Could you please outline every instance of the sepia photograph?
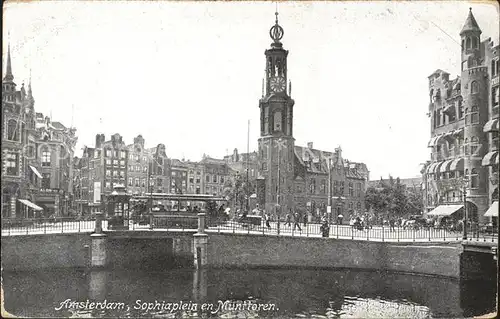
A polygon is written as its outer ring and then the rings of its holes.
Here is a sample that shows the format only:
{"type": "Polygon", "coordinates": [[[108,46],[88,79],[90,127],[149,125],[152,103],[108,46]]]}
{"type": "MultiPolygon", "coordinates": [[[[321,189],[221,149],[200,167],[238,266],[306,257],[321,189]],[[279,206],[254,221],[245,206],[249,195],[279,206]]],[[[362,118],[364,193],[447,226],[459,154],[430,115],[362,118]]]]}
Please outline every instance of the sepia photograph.
{"type": "Polygon", "coordinates": [[[34,318],[496,318],[498,309],[499,157],[500,7],[498,1],[288,1],[204,1],[4,0],[2,19],[1,214],[1,317],[34,318]]]}

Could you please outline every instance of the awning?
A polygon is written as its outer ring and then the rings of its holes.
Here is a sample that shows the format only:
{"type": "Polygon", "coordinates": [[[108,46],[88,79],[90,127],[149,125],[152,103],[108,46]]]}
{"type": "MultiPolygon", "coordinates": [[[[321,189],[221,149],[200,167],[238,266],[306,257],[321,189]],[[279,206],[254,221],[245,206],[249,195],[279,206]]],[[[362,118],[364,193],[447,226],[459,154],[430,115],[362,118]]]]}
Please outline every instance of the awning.
{"type": "Polygon", "coordinates": [[[494,201],[492,205],[489,208],[484,215],[486,217],[497,217],[499,216],[498,209],[499,202],[498,201],[494,201]]]}
{"type": "Polygon", "coordinates": [[[463,158],[460,158],[453,160],[450,166],[450,170],[452,171],[456,171],[459,170],[459,171],[463,170],[464,166],[464,160],[463,158]]]}
{"type": "Polygon", "coordinates": [[[428,145],[428,147],[434,147],[436,144],[437,140],[439,137],[440,136],[437,136],[433,137],[429,140],[428,145]]]}
{"type": "Polygon", "coordinates": [[[482,161],[482,166],[491,166],[497,163],[498,163],[498,151],[493,151],[495,152],[490,152],[485,155],[482,161]]]}
{"type": "Polygon", "coordinates": [[[440,162],[435,162],[430,164],[427,170],[427,173],[430,174],[434,174],[439,172],[440,165],[444,163],[443,161],[440,162]]]}
{"type": "Polygon", "coordinates": [[[427,214],[429,215],[438,216],[449,216],[456,212],[461,208],[464,206],[462,205],[440,205],[427,214]]]}
{"type": "Polygon", "coordinates": [[[440,166],[439,171],[440,173],[444,173],[445,172],[450,171],[450,167],[452,162],[454,161],[452,160],[448,160],[446,161],[440,166]]]}
{"type": "Polygon", "coordinates": [[[498,132],[499,130],[499,119],[497,118],[498,119],[493,119],[489,121],[485,124],[483,128],[483,132],[487,133],[488,132],[498,132]]]}
{"type": "Polygon", "coordinates": [[[33,203],[28,200],[20,199],[17,200],[19,201],[23,204],[35,210],[35,211],[39,211],[43,210],[42,208],[33,203]]]}
{"type": "Polygon", "coordinates": [[[30,165],[29,164],[30,169],[34,172],[34,174],[38,176],[38,178],[42,178],[42,176],[36,168],[30,165]]]}

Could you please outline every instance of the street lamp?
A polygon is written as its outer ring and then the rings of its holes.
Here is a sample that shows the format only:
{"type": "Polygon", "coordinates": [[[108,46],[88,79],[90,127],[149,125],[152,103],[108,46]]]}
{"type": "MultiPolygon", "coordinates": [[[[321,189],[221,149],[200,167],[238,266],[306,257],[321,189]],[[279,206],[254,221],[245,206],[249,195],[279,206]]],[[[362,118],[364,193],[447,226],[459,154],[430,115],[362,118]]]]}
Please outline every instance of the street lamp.
{"type": "Polygon", "coordinates": [[[463,223],[463,238],[461,239],[466,240],[467,238],[467,200],[466,202],[467,191],[468,179],[465,177],[464,176],[463,183],[463,202],[464,206],[463,223]]]}
{"type": "Polygon", "coordinates": [[[305,184],[306,202],[306,215],[307,213],[307,204],[308,202],[311,204],[310,206],[311,212],[311,216],[312,218],[312,203],[310,203],[308,195],[307,175],[307,172],[310,167],[311,163],[311,159],[307,156],[304,156],[303,159],[304,164],[305,168],[305,172],[304,176],[305,180],[305,184]]]}

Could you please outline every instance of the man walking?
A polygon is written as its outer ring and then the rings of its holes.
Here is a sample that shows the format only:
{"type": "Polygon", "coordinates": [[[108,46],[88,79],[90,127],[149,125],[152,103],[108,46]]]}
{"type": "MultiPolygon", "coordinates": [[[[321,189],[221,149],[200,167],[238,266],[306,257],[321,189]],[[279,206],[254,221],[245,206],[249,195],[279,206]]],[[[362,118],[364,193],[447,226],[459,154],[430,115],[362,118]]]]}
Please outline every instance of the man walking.
{"type": "Polygon", "coordinates": [[[264,216],[265,218],[266,227],[270,230],[271,228],[270,221],[270,217],[268,213],[266,212],[264,216]]]}
{"type": "Polygon", "coordinates": [[[289,225],[287,226],[291,227],[291,217],[290,213],[287,213],[286,218],[285,225],[289,225]]]}
{"type": "Polygon", "coordinates": [[[301,233],[301,228],[299,222],[300,224],[300,217],[298,213],[296,212],[294,215],[294,225],[293,229],[294,231],[296,227],[298,228],[301,233]]]}

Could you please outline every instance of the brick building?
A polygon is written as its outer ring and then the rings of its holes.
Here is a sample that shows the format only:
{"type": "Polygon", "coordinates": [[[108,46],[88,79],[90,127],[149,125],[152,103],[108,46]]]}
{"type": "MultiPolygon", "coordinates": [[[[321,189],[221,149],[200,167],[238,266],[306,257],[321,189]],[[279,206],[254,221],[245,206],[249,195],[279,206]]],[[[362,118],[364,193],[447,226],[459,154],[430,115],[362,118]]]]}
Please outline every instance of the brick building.
{"type": "Polygon", "coordinates": [[[77,142],[76,131],[74,128],[68,128],[61,123],[56,121],[51,121],[50,117],[45,116],[41,113],[36,113],[36,129],[35,133],[36,159],[31,163],[36,167],[42,176],[40,188],[36,197],[36,204],[44,209],[45,215],[64,216],[72,215],[73,205],[73,168],[74,148],[77,142]]]}
{"type": "Polygon", "coordinates": [[[2,218],[33,217],[33,208],[28,205],[34,205],[35,196],[41,181],[41,175],[31,163],[36,159],[34,98],[32,94],[30,82],[27,93],[23,84],[20,90],[17,90],[12,71],[11,62],[10,46],[8,47],[5,75],[2,81],[2,141],[1,145],[2,157],[2,177],[1,182],[2,218]]]}
{"type": "Polygon", "coordinates": [[[68,128],[61,123],[53,121],[41,113],[36,113],[34,107],[35,101],[32,93],[31,80],[26,91],[23,84],[20,90],[16,90],[16,84],[12,73],[10,47],[7,53],[6,71],[2,83],[2,218],[22,218],[35,217],[35,212],[41,212],[41,216],[68,216],[72,207],[73,193],[73,169],[72,160],[77,139],[75,128],[68,128]]]}
{"type": "Polygon", "coordinates": [[[273,41],[270,48],[265,51],[266,63],[266,76],[263,88],[262,97],[259,102],[260,114],[260,136],[258,143],[257,167],[258,171],[257,184],[257,195],[259,204],[272,214],[284,214],[293,209],[313,217],[328,212],[327,206],[331,206],[330,219],[334,219],[337,214],[343,214],[347,219],[350,213],[359,212],[364,212],[365,206],[364,202],[365,184],[369,173],[365,164],[347,161],[343,156],[339,146],[333,153],[314,149],[311,142],[307,147],[296,146],[293,134],[293,110],[295,103],[291,96],[291,85],[287,77],[288,68],[287,61],[288,51],[283,49],[283,45],[280,41],[283,36],[283,28],[279,25],[276,12],[276,24],[270,29],[270,34],[273,41]]]}
{"type": "Polygon", "coordinates": [[[428,144],[431,150],[431,158],[423,170],[424,200],[425,211],[429,212],[447,204],[456,204],[457,210],[463,210],[460,206],[463,202],[463,193],[465,189],[468,216],[474,220],[485,222],[484,213],[498,197],[498,131],[499,87],[499,46],[494,44],[491,39],[481,40],[481,30],[471,10],[460,33],[461,41],[461,72],[459,77],[450,80],[449,73],[438,69],[429,76],[429,113],[431,128],[431,138],[428,144]]]}

